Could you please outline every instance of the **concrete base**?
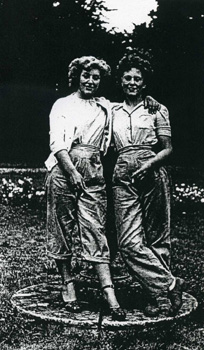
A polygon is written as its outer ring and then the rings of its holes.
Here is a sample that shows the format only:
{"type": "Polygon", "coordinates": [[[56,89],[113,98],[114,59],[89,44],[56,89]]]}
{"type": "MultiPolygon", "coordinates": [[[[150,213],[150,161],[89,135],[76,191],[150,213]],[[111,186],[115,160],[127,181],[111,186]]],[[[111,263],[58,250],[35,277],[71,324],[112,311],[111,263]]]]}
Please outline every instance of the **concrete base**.
{"type": "MultiPolygon", "coordinates": [[[[81,302],[83,311],[81,313],[77,314],[67,312],[60,297],[61,286],[57,283],[53,283],[52,285],[46,284],[33,285],[20,290],[12,296],[11,301],[12,305],[20,312],[29,316],[49,322],[65,323],[67,326],[97,328],[98,326],[100,303],[100,296],[95,286],[93,289],[91,286],[79,287],[78,295],[81,302]]],[[[125,321],[121,322],[111,320],[111,317],[105,314],[102,321],[102,326],[106,328],[113,329],[133,328],[137,326],[155,325],[180,319],[188,316],[191,312],[197,308],[198,304],[196,299],[188,293],[183,293],[183,304],[178,314],[174,317],[167,317],[164,315],[159,315],[159,317],[146,317],[143,312],[143,308],[141,299],[143,294],[136,283],[136,287],[134,285],[124,286],[119,292],[119,300],[121,304],[127,311],[127,317],[125,321]],[[138,303],[134,304],[133,300],[137,300],[138,303]],[[134,293],[134,299],[131,294],[131,293],[134,293]]]]}

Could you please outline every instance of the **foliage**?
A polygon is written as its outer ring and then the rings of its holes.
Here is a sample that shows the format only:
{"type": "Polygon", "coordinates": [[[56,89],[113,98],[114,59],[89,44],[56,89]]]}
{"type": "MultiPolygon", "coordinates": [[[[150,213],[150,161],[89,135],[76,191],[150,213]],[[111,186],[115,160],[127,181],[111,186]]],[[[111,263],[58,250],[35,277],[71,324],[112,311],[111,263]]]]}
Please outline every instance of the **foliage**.
{"type": "Polygon", "coordinates": [[[172,127],[172,132],[175,148],[175,158],[181,163],[192,164],[203,167],[202,152],[204,145],[202,136],[204,104],[200,102],[204,93],[203,83],[204,71],[203,61],[204,55],[204,2],[200,0],[157,0],[158,4],[157,12],[151,12],[152,20],[151,26],[148,31],[149,33],[148,43],[153,51],[155,66],[155,91],[163,103],[167,105],[170,111],[170,115],[172,127]]]}
{"type": "Polygon", "coordinates": [[[182,184],[175,184],[173,189],[174,195],[173,193],[174,204],[181,205],[179,206],[183,209],[189,206],[196,208],[197,207],[194,206],[199,205],[204,208],[204,188],[202,187],[197,186],[195,183],[191,185],[184,183],[180,183],[182,184]]]}
{"type": "Polygon", "coordinates": [[[7,180],[6,178],[2,178],[0,187],[1,189],[0,194],[1,202],[4,204],[22,206],[35,206],[39,207],[40,205],[44,204],[45,194],[45,190],[43,189],[36,188],[33,183],[33,179],[30,177],[24,177],[22,178],[24,179],[20,178],[14,182],[11,178],[7,180]]]}
{"type": "MultiPolygon", "coordinates": [[[[41,183],[36,185],[35,181],[32,177],[28,176],[21,176],[14,179],[3,177],[0,182],[0,199],[2,204],[8,205],[19,206],[21,205],[31,207],[39,207],[45,204],[45,190],[41,183]]],[[[181,182],[174,184],[172,189],[173,195],[173,205],[176,205],[181,211],[190,206],[192,207],[196,205],[204,206],[204,189],[201,185],[197,185],[194,182],[192,185],[181,182]]]]}
{"type": "MultiPolygon", "coordinates": [[[[113,76],[116,63],[122,56],[126,47],[131,46],[152,50],[155,70],[154,79],[151,86],[147,92],[166,105],[170,111],[170,116],[174,141],[174,160],[177,164],[181,163],[198,165],[203,166],[202,150],[204,146],[204,138],[202,138],[204,106],[203,100],[204,90],[203,80],[204,76],[204,3],[200,0],[157,0],[158,6],[157,11],[149,13],[153,20],[149,28],[144,24],[135,27],[132,33],[117,33],[114,28],[109,32],[103,28],[104,16],[107,10],[102,0],[89,1],[85,0],[20,0],[0,0],[0,26],[1,34],[0,38],[1,56],[0,70],[1,78],[1,136],[0,140],[1,154],[1,162],[8,161],[29,162],[31,158],[37,162],[44,162],[49,151],[48,146],[48,117],[52,104],[57,98],[69,93],[67,86],[67,66],[72,59],[85,54],[89,54],[104,58],[113,68],[113,76]]],[[[115,100],[123,97],[113,86],[114,79],[101,87],[100,94],[115,100]]]]}
{"type": "Polygon", "coordinates": [[[102,14],[106,9],[102,1],[93,1],[88,5],[87,0],[62,0],[58,1],[48,0],[43,1],[39,0],[25,0],[15,1],[4,1],[0,9],[0,14],[2,22],[2,34],[1,41],[4,49],[2,57],[6,70],[3,74],[5,81],[12,79],[12,83],[21,81],[21,82],[44,85],[50,84],[52,86],[59,81],[62,73],[62,78],[66,79],[68,63],[74,58],[89,53],[95,45],[95,50],[97,50],[96,40],[100,40],[101,33],[105,33],[105,29],[102,28],[103,19],[102,14]]]}
{"type": "MultiPolygon", "coordinates": [[[[112,58],[118,48],[121,35],[117,41],[116,36],[107,32],[102,26],[104,19],[102,15],[106,10],[103,1],[97,0],[93,1],[79,0],[62,0],[58,1],[50,0],[2,0],[0,7],[0,26],[1,34],[0,38],[1,56],[0,68],[1,82],[0,90],[1,120],[1,131],[0,146],[2,150],[0,162],[10,162],[29,163],[31,159],[35,163],[44,162],[49,152],[48,118],[51,107],[56,99],[68,93],[68,86],[67,71],[68,65],[74,58],[89,54],[104,58],[112,64],[112,58]]],[[[113,90],[106,85],[110,91],[113,90]]],[[[105,94],[103,90],[100,94],[105,94]]]]}

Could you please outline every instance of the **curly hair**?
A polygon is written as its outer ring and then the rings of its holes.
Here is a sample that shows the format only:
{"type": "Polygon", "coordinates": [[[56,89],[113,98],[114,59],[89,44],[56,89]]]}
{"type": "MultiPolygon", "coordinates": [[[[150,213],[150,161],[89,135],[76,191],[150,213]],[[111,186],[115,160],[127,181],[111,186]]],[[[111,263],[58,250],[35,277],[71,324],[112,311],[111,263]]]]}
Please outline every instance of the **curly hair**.
{"type": "Polygon", "coordinates": [[[150,62],[151,58],[151,56],[149,52],[145,52],[142,50],[131,49],[122,58],[119,62],[116,68],[117,79],[118,81],[119,82],[124,72],[128,71],[133,68],[139,69],[141,72],[146,82],[149,79],[153,72],[153,69],[150,62]]]}
{"type": "Polygon", "coordinates": [[[69,64],[68,68],[68,72],[69,86],[72,87],[78,84],[80,75],[83,69],[85,70],[98,69],[99,69],[100,72],[102,76],[109,76],[111,73],[111,69],[110,67],[104,60],[95,58],[94,56],[84,56],[75,59],[69,64]]]}

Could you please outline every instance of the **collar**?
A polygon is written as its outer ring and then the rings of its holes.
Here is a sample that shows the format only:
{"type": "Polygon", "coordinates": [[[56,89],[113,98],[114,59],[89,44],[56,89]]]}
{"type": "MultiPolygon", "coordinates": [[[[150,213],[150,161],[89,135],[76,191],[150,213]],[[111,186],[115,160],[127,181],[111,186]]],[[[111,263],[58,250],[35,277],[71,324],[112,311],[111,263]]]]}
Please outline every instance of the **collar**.
{"type": "Polygon", "coordinates": [[[130,111],[128,107],[127,108],[127,104],[125,100],[122,105],[123,110],[130,115],[136,110],[143,106],[144,106],[144,101],[142,101],[138,104],[130,111]]]}
{"type": "Polygon", "coordinates": [[[95,97],[95,100],[98,105],[99,105],[109,113],[110,113],[110,107],[111,109],[110,102],[110,101],[103,97],[95,97]]]}
{"type": "Polygon", "coordinates": [[[130,113],[127,107],[127,105],[125,101],[121,102],[123,103],[115,103],[115,105],[111,108],[114,110],[118,110],[122,109],[129,114],[132,114],[134,111],[142,106],[144,106],[144,101],[142,101],[137,105],[136,105],[134,109],[133,107],[133,109],[130,113]]]}

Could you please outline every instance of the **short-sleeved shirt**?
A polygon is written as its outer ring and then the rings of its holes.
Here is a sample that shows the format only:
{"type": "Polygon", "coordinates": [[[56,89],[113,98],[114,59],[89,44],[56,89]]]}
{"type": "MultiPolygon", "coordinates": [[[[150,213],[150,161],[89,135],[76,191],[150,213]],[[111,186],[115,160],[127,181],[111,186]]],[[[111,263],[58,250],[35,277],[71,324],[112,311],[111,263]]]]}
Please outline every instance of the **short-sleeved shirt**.
{"type": "Polygon", "coordinates": [[[158,136],[167,136],[171,137],[171,131],[169,119],[169,114],[167,108],[161,104],[161,109],[154,114],[150,114],[146,108],[144,108],[144,102],[139,103],[130,113],[125,102],[114,106],[113,111],[113,134],[116,147],[118,150],[124,147],[134,145],[141,146],[154,146],[158,141],[158,136]]]}
{"type": "Polygon", "coordinates": [[[61,150],[65,150],[69,151],[74,144],[82,144],[91,145],[97,147],[103,151],[106,151],[111,139],[111,109],[109,101],[104,98],[94,98],[86,100],[79,98],[76,94],[72,94],[66,97],[58,99],[53,106],[50,113],[50,146],[51,154],[45,163],[46,166],[50,171],[54,165],[58,163],[55,154],[61,150]]]}

